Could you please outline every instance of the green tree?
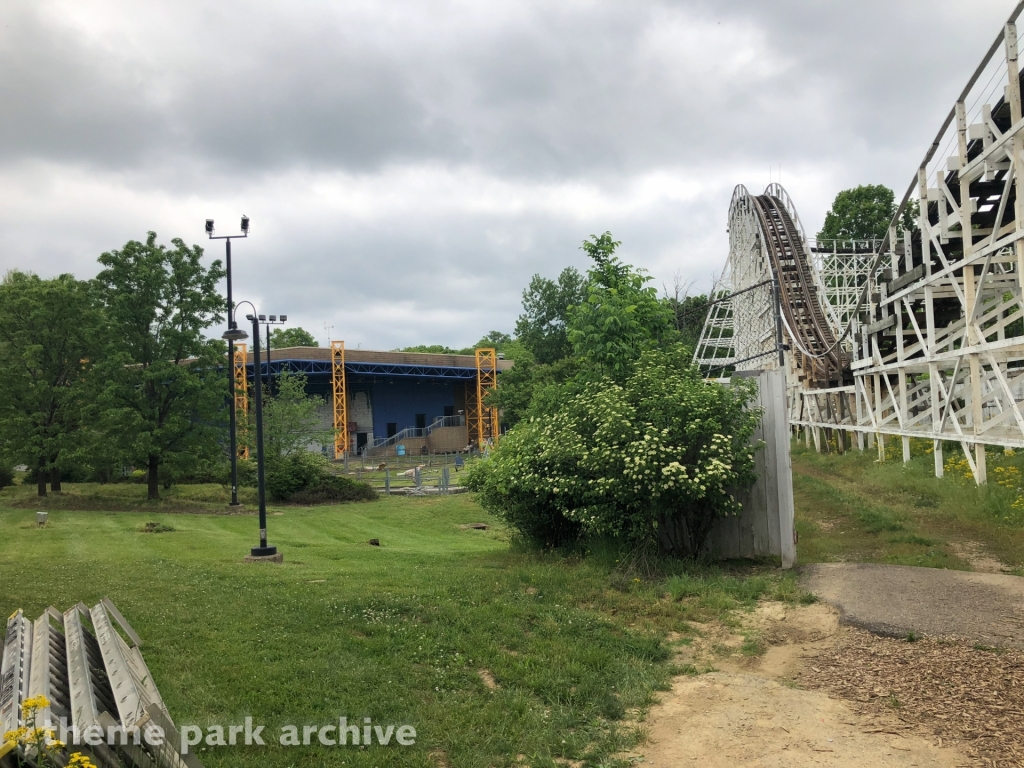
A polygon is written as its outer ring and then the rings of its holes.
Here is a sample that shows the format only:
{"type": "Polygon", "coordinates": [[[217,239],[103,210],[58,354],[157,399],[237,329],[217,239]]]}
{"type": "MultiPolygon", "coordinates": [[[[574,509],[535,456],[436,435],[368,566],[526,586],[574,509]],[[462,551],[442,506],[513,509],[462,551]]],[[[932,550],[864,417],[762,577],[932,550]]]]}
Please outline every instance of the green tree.
{"type": "Polygon", "coordinates": [[[224,373],[225,347],[222,342],[205,338],[204,331],[222,318],[223,299],[217,290],[217,283],[225,274],[218,259],[207,269],[201,262],[203,249],[174,238],[171,249],[156,243],[156,234],[150,231],[145,242],[130,241],[121,249],[102,254],[99,259],[104,268],[95,278],[118,346],[102,363],[103,390],[100,401],[108,431],[128,461],[147,468],[149,499],[159,499],[159,477],[162,466],[170,472],[218,454],[227,390],[224,373]]]}
{"type": "Polygon", "coordinates": [[[465,350],[454,349],[444,345],[415,345],[398,349],[399,352],[423,353],[436,354],[463,354],[465,350]]]}
{"type": "MultiPolygon", "coordinates": [[[[328,445],[333,439],[333,431],[325,428],[320,414],[326,402],[322,397],[306,394],[307,378],[305,373],[285,371],[274,378],[273,391],[266,385],[263,390],[264,442],[267,460],[272,461],[307,451],[314,444],[328,445]]],[[[254,427],[245,431],[251,440],[255,435],[254,427]]],[[[249,413],[254,413],[254,409],[250,406],[249,413]]]]}
{"type": "Polygon", "coordinates": [[[318,347],[319,343],[309,332],[300,327],[283,329],[279,328],[273,329],[270,336],[270,345],[272,349],[278,349],[292,347],[318,347]]]}
{"type": "Polygon", "coordinates": [[[529,418],[508,432],[490,460],[475,465],[468,480],[486,509],[498,515],[527,538],[544,546],[560,546],[582,538],[611,537],[629,547],[693,558],[700,554],[717,519],[738,511],[729,489],[752,483],[755,447],[750,442],[760,414],[749,407],[756,390],[753,382],[738,382],[729,387],[706,384],[684,345],[646,350],[632,372],[621,380],[607,377],[565,385],[556,406],[545,418],[529,418]]]}
{"type": "MultiPolygon", "coordinates": [[[[823,226],[817,236],[817,240],[847,240],[880,239],[885,237],[896,210],[893,191],[884,185],[864,185],[845,190],[837,193],[831,208],[826,214],[823,226]]],[[[900,225],[902,229],[913,230],[919,211],[916,202],[907,206],[902,215],[900,225]]]]}
{"type": "MultiPolygon", "coordinates": [[[[476,348],[495,348],[500,355],[510,352],[514,355],[518,348],[517,341],[510,335],[500,331],[492,330],[485,335],[473,346],[462,348],[452,348],[445,345],[418,345],[401,348],[395,351],[436,354],[463,355],[474,356],[476,348]]],[[[507,355],[511,360],[511,354],[507,355]]]]}
{"type": "MultiPolygon", "coordinates": [[[[317,487],[323,482],[333,482],[342,478],[332,478],[328,468],[329,462],[321,453],[310,451],[314,446],[331,444],[334,431],[326,428],[320,415],[325,403],[324,397],[306,394],[307,376],[300,372],[282,372],[272,384],[263,387],[264,441],[267,491],[273,501],[285,501],[301,490],[317,487]]],[[[250,403],[248,428],[245,432],[251,449],[251,456],[255,459],[254,407],[250,403]]],[[[252,459],[243,466],[243,483],[255,485],[255,463],[252,459]]]]}
{"type": "Polygon", "coordinates": [[[690,296],[685,296],[681,301],[669,303],[675,320],[675,326],[680,335],[681,341],[692,350],[699,342],[709,307],[709,301],[708,296],[701,294],[690,296]]]}
{"type": "Polygon", "coordinates": [[[709,297],[701,294],[691,295],[689,291],[691,285],[684,282],[681,275],[677,273],[674,279],[671,294],[666,285],[664,300],[671,309],[674,320],[674,325],[680,336],[680,340],[692,350],[699,342],[709,307],[709,297]]]}
{"type": "Polygon", "coordinates": [[[469,349],[472,354],[477,348],[495,348],[497,352],[501,353],[508,347],[515,343],[512,335],[496,330],[492,330],[483,336],[473,347],[469,349]]]}
{"type": "Polygon", "coordinates": [[[588,272],[586,300],[571,310],[568,328],[568,338],[587,375],[607,375],[618,377],[629,375],[635,362],[644,351],[675,341],[678,337],[671,308],[659,298],[655,289],[649,285],[650,276],[620,261],[614,254],[620,243],[613,240],[610,233],[592,237],[581,246],[596,263],[588,272]]]}
{"type": "Polygon", "coordinates": [[[515,331],[517,339],[530,351],[537,363],[550,364],[571,354],[571,346],[566,335],[570,308],[580,304],[586,299],[586,287],[584,278],[579,271],[572,267],[567,267],[559,274],[557,282],[535,274],[523,294],[523,312],[518,318],[515,331]]]}
{"type": "Polygon", "coordinates": [[[33,274],[12,271],[0,282],[0,367],[4,372],[4,393],[0,401],[0,431],[4,454],[35,469],[39,496],[45,496],[47,475],[54,491],[60,491],[60,472],[73,459],[80,457],[90,433],[83,426],[85,376],[101,354],[104,326],[102,312],[92,286],[67,274],[46,281],[33,274]]]}

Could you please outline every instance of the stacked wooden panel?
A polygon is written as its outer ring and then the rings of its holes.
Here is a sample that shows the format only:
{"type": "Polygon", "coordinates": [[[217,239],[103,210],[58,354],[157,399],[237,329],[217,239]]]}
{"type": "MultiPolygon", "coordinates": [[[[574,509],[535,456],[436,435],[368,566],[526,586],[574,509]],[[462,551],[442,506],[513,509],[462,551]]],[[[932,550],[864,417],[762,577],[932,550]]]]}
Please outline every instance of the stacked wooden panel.
{"type": "MultiPolygon", "coordinates": [[[[180,739],[140,651],[141,640],[111,601],[105,598],[90,609],[80,602],[62,614],[51,606],[33,623],[20,610],[8,619],[0,675],[0,734],[22,726],[52,729],[60,739],[62,728],[82,735],[81,744],[72,744],[69,736],[67,752],[81,752],[102,768],[202,768],[193,755],[180,756],[180,739]],[[23,722],[23,702],[44,695],[50,706],[36,711],[34,722],[23,722]],[[150,744],[142,736],[151,725],[159,726],[165,735],[162,744],[150,744]],[[88,744],[83,737],[88,729],[103,734],[103,744],[88,744]],[[112,745],[107,742],[112,729],[117,735],[112,745]]],[[[34,756],[8,744],[0,748],[0,768],[12,768],[18,764],[35,765],[34,756]]]]}

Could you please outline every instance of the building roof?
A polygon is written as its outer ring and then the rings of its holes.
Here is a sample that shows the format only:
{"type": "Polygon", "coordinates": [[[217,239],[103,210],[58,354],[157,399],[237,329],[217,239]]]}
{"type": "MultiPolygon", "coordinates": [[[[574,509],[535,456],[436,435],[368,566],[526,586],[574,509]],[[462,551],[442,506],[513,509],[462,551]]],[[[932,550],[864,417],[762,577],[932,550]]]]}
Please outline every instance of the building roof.
{"type": "MultiPolygon", "coordinates": [[[[462,355],[345,349],[345,368],[349,373],[459,379],[476,379],[476,356],[462,355]]],[[[272,365],[279,370],[283,367],[316,375],[329,374],[332,361],[331,349],[327,347],[290,347],[270,350],[272,365]]],[[[499,373],[513,368],[513,361],[498,359],[497,364],[499,373]]],[[[253,355],[250,346],[247,350],[247,365],[253,365],[253,355]]],[[[266,351],[261,349],[261,361],[266,364],[266,351]]]]}

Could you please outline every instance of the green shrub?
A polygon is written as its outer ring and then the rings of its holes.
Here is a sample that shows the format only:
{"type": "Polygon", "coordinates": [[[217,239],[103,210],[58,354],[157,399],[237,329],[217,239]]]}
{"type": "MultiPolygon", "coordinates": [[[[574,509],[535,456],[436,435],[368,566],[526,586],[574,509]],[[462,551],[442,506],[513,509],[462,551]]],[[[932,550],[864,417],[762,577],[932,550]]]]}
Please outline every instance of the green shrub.
{"type": "MultiPolygon", "coordinates": [[[[238,485],[241,487],[251,487],[255,488],[257,485],[257,465],[254,455],[251,459],[239,458],[237,461],[237,473],[238,485]]],[[[227,483],[230,483],[230,465],[228,469],[227,483]]]]}
{"type": "MultiPolygon", "coordinates": [[[[271,501],[307,504],[376,500],[378,495],[371,486],[365,483],[334,475],[330,472],[328,460],[322,454],[303,451],[288,456],[270,459],[265,468],[267,494],[271,501]]],[[[256,486],[256,461],[251,459],[239,463],[240,484],[256,486]]]]}
{"type": "Polygon", "coordinates": [[[753,483],[755,446],[750,442],[761,413],[748,407],[756,392],[754,381],[737,381],[731,387],[705,383],[680,344],[668,348],[644,353],[631,374],[620,383],[606,377],[564,390],[564,397],[549,417],[534,416],[511,429],[490,459],[478,463],[469,473],[468,487],[479,492],[481,503],[527,537],[543,545],[560,545],[581,537],[612,537],[631,547],[657,546],[662,552],[695,558],[701,551],[716,520],[739,510],[729,490],[753,483]]]}
{"type": "Polygon", "coordinates": [[[529,541],[546,548],[562,547],[578,540],[584,529],[580,522],[561,513],[557,506],[553,490],[535,473],[545,465],[542,458],[530,454],[544,439],[543,427],[536,420],[527,420],[520,423],[507,433],[490,459],[478,462],[471,466],[465,482],[470,489],[478,492],[481,505],[490,512],[503,519],[529,541]],[[532,469],[518,477],[517,467],[532,469]]]}
{"type": "Polygon", "coordinates": [[[328,474],[328,463],[326,458],[319,454],[305,451],[301,451],[292,455],[273,459],[267,462],[265,468],[267,493],[272,501],[286,501],[297,492],[317,486],[324,476],[328,474]]]}
{"type": "Polygon", "coordinates": [[[367,501],[373,501],[379,498],[378,493],[367,483],[329,474],[322,477],[317,484],[293,493],[288,500],[293,503],[308,504],[367,501]]]}
{"type": "Polygon", "coordinates": [[[0,465],[0,488],[11,486],[14,484],[14,470],[10,467],[0,465]]]}
{"type": "MultiPolygon", "coordinates": [[[[173,468],[169,466],[161,471],[161,479],[168,474],[176,485],[195,484],[230,484],[230,464],[226,455],[220,454],[211,460],[199,460],[189,463],[181,463],[173,468]]],[[[244,461],[240,459],[239,466],[244,461]]]]}
{"type": "MultiPolygon", "coordinates": [[[[61,468],[61,483],[76,483],[105,482],[105,480],[100,478],[100,471],[86,464],[78,464],[68,467],[61,468]]],[[[27,485],[32,485],[36,484],[38,477],[38,471],[36,467],[29,467],[23,482],[27,485]]],[[[47,482],[51,481],[48,469],[45,473],[47,482]]]]}

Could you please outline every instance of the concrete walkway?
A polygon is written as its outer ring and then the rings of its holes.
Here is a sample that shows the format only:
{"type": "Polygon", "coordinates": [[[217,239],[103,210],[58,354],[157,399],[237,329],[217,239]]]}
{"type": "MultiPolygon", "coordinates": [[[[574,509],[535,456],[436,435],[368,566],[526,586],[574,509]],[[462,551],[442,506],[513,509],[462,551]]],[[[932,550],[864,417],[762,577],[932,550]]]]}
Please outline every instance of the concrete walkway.
{"type": "Polygon", "coordinates": [[[953,638],[983,645],[1024,649],[1024,578],[1016,576],[891,565],[834,563],[808,565],[801,569],[800,586],[841,610],[841,621],[883,635],[904,637],[911,632],[924,636],[953,638]]]}

